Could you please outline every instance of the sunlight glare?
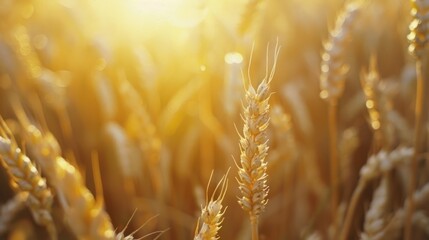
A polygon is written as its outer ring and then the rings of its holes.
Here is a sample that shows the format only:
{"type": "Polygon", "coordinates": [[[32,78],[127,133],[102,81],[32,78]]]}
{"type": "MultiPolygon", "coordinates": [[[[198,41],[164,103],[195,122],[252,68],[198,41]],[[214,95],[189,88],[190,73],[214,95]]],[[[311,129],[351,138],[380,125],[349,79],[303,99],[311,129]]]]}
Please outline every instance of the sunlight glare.
{"type": "Polygon", "coordinates": [[[180,27],[192,27],[199,23],[204,17],[206,12],[205,9],[205,5],[204,1],[200,0],[128,0],[123,3],[126,9],[122,17],[132,17],[136,21],[142,20],[144,18],[151,18],[154,20],[166,21],[170,24],[180,27]]]}

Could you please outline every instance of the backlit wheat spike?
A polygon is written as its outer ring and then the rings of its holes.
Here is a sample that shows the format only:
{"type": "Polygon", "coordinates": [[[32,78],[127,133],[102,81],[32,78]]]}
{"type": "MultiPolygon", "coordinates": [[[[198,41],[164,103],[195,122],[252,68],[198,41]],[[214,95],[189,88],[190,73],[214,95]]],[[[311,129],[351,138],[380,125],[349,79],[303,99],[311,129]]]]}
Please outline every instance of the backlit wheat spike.
{"type": "Polygon", "coordinates": [[[320,82],[321,91],[320,95],[322,99],[337,99],[342,95],[344,88],[346,75],[350,67],[344,63],[345,55],[352,29],[361,8],[361,4],[353,3],[349,3],[345,9],[337,18],[334,30],[330,31],[330,36],[328,40],[324,45],[324,52],[322,55],[320,82]]]}
{"type": "Polygon", "coordinates": [[[24,132],[24,138],[27,144],[27,148],[33,154],[36,161],[46,175],[51,185],[55,190],[61,206],[64,211],[65,219],[72,231],[78,239],[115,239],[114,230],[109,216],[104,209],[102,201],[96,201],[93,195],[86,187],[79,171],[73,166],[61,157],[61,149],[54,135],[49,132],[44,133],[31,123],[23,110],[19,105],[15,105],[15,110],[20,122],[23,126],[24,132]]]}
{"type": "MultiPolygon", "coordinates": [[[[73,233],[80,239],[114,239],[114,230],[109,216],[105,211],[103,207],[103,203],[95,200],[93,195],[86,187],[80,174],[77,169],[60,156],[55,154],[57,151],[42,151],[41,146],[46,146],[47,135],[42,134],[37,128],[32,126],[33,131],[28,133],[38,133],[40,138],[33,138],[34,142],[28,142],[28,147],[41,162],[45,163],[40,165],[46,168],[54,171],[46,172],[47,176],[55,189],[59,197],[61,206],[64,210],[65,218],[73,233]]],[[[51,141],[56,141],[53,137],[51,141]]]]}
{"type": "Polygon", "coordinates": [[[26,201],[28,197],[27,193],[22,192],[17,194],[0,208],[0,236],[7,232],[10,227],[10,223],[19,211],[23,209],[25,205],[25,201],[26,201]]]}
{"type": "Polygon", "coordinates": [[[217,185],[209,201],[208,194],[210,183],[213,173],[210,177],[206,192],[206,201],[205,205],[202,209],[201,215],[198,221],[197,227],[196,227],[194,240],[215,240],[219,239],[218,235],[218,231],[220,230],[223,220],[223,216],[226,210],[226,208],[223,209],[222,202],[225,196],[228,186],[228,181],[227,177],[229,170],[221,179],[217,185]],[[202,224],[200,228],[200,223],[202,224]]]}
{"type": "Polygon", "coordinates": [[[413,19],[409,26],[410,32],[407,37],[410,43],[408,48],[410,53],[419,59],[423,54],[429,38],[429,30],[428,32],[429,24],[429,0],[411,0],[412,4],[412,8],[411,13],[413,19]]]}
{"type": "Polygon", "coordinates": [[[53,196],[44,179],[36,168],[33,163],[21,150],[17,145],[4,120],[0,117],[0,158],[3,166],[7,171],[10,178],[10,183],[12,187],[17,193],[28,193],[26,204],[30,209],[34,218],[37,223],[46,227],[51,239],[57,239],[55,226],[52,219],[51,210],[53,196]]]}
{"type": "Polygon", "coordinates": [[[268,191],[267,178],[267,163],[265,159],[268,153],[268,138],[266,130],[269,124],[269,113],[270,107],[269,102],[270,94],[270,82],[272,81],[279,52],[278,46],[276,46],[274,56],[274,63],[269,76],[266,68],[266,76],[256,89],[252,86],[249,78],[249,86],[246,91],[245,97],[246,103],[244,107],[244,112],[242,117],[244,122],[243,133],[240,137],[240,147],[241,153],[240,158],[239,177],[238,181],[240,190],[242,195],[238,201],[244,211],[249,213],[252,225],[252,235],[253,239],[258,239],[257,227],[259,215],[263,212],[267,202],[268,191]]]}

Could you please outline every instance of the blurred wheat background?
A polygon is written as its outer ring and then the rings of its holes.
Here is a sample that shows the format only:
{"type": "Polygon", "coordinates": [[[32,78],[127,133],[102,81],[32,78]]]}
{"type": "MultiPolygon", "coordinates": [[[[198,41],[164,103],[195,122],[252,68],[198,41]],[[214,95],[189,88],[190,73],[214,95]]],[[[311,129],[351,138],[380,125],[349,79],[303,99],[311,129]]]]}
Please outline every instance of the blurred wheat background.
{"type": "Polygon", "coordinates": [[[259,239],[429,239],[429,219],[427,205],[429,199],[429,167],[427,163],[427,102],[423,93],[422,121],[416,121],[416,90],[419,77],[428,78],[425,44],[427,40],[427,1],[378,0],[358,2],[352,19],[347,17],[349,1],[333,0],[109,0],[0,0],[0,113],[2,117],[0,131],[0,152],[3,160],[0,172],[0,239],[137,239],[144,236],[148,239],[217,239],[196,237],[205,213],[215,210],[220,239],[252,239],[252,226],[242,201],[238,182],[246,181],[238,172],[243,144],[243,124],[248,86],[257,87],[276,64],[274,76],[270,82],[269,111],[262,118],[269,126],[260,128],[268,142],[266,165],[268,202],[260,201],[265,209],[258,216],[259,239]],[[417,40],[415,47],[421,54],[409,55],[409,43],[417,40]],[[413,36],[408,28],[414,17],[417,21],[413,36]],[[29,196],[37,199],[36,203],[24,205],[29,196]],[[281,48],[276,59],[276,42],[281,48]]]}

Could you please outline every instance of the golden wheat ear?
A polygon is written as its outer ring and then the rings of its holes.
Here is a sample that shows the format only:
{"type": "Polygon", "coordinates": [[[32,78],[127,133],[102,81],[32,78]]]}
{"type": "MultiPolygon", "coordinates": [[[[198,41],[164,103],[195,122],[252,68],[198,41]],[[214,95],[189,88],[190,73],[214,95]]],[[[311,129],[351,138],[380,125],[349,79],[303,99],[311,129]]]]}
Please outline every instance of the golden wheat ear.
{"type": "Polygon", "coordinates": [[[212,171],[207,187],[206,194],[206,201],[204,206],[201,211],[201,216],[199,217],[195,231],[194,240],[214,240],[219,239],[218,235],[218,231],[220,230],[223,220],[223,216],[226,210],[226,208],[223,209],[222,202],[226,194],[228,186],[228,178],[229,168],[227,173],[223,176],[215,188],[209,200],[208,195],[211,180],[213,175],[212,171]],[[202,224],[200,228],[200,223],[202,224]]]}
{"type": "Polygon", "coordinates": [[[240,165],[238,169],[239,178],[237,180],[239,185],[239,189],[242,195],[238,201],[243,210],[249,214],[252,226],[252,240],[258,239],[258,217],[264,210],[267,203],[267,199],[269,188],[267,184],[267,163],[265,159],[268,153],[268,143],[267,128],[269,124],[269,112],[270,108],[269,101],[271,95],[270,88],[270,84],[274,76],[276,64],[280,48],[276,44],[274,58],[274,63],[271,72],[268,74],[268,66],[266,69],[266,75],[256,89],[251,85],[249,76],[249,85],[246,90],[245,99],[245,103],[242,118],[244,122],[242,134],[239,134],[240,138],[240,165]]]}
{"type": "MultiPolygon", "coordinates": [[[[23,137],[27,144],[27,147],[49,181],[50,185],[54,188],[61,207],[64,213],[64,218],[72,233],[79,239],[115,239],[115,233],[108,213],[105,211],[103,202],[100,196],[102,195],[100,177],[96,177],[95,181],[99,191],[99,198],[95,199],[94,195],[86,187],[83,179],[79,171],[65,159],[61,155],[61,148],[55,136],[46,129],[44,131],[39,129],[36,125],[32,124],[19,102],[15,102],[14,109],[24,131],[23,137]]],[[[97,171],[94,176],[100,176],[97,171]]],[[[94,163],[98,162],[93,159],[94,163]]]]}
{"type": "Polygon", "coordinates": [[[53,200],[53,196],[50,189],[47,185],[46,180],[42,178],[39,172],[32,162],[18,146],[12,134],[2,117],[0,115],[0,160],[2,165],[7,171],[10,181],[10,185],[17,194],[21,193],[27,195],[26,204],[30,209],[35,221],[40,225],[45,226],[51,239],[57,239],[57,235],[56,230],[51,213],[51,208],[53,200]]]}
{"type": "Polygon", "coordinates": [[[389,183],[390,185],[389,179],[387,175],[382,178],[381,182],[375,191],[370,205],[368,210],[366,211],[364,225],[364,231],[361,235],[361,239],[374,239],[380,231],[381,233],[386,226],[389,204],[389,183]]]}

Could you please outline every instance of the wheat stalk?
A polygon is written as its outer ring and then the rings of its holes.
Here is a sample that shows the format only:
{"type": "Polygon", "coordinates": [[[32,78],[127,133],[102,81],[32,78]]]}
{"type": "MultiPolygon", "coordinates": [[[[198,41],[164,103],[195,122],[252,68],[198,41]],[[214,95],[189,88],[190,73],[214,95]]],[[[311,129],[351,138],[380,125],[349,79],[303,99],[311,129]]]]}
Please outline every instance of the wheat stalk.
{"type": "Polygon", "coordinates": [[[40,173],[36,168],[33,163],[21,150],[18,146],[12,134],[3,119],[0,117],[0,156],[3,167],[7,170],[10,180],[10,184],[17,193],[25,193],[29,195],[26,200],[26,204],[30,209],[34,218],[37,223],[46,227],[51,239],[57,239],[56,230],[51,213],[51,207],[53,200],[53,195],[48,187],[45,179],[41,177],[40,173]]]}
{"type": "Polygon", "coordinates": [[[276,63],[280,48],[276,45],[274,56],[274,64],[268,77],[268,64],[267,62],[266,75],[259,85],[256,89],[252,86],[249,73],[249,86],[246,91],[246,104],[242,118],[244,119],[243,133],[240,137],[240,147],[241,153],[240,157],[239,176],[238,183],[242,195],[238,201],[243,210],[249,213],[252,226],[252,240],[258,239],[258,216],[264,211],[267,201],[268,192],[267,179],[267,164],[265,160],[268,152],[268,139],[266,131],[269,124],[269,112],[270,106],[268,102],[271,94],[269,88],[275,72],[276,63]]]}
{"type": "Polygon", "coordinates": [[[428,61],[426,46],[429,38],[429,33],[428,29],[429,25],[429,0],[412,0],[412,12],[413,20],[410,25],[410,34],[407,36],[410,42],[409,49],[410,53],[416,57],[416,76],[417,78],[415,110],[414,153],[409,170],[411,179],[409,184],[408,197],[410,200],[410,206],[407,210],[406,218],[405,239],[412,240],[412,217],[414,209],[414,202],[412,197],[411,197],[417,186],[417,178],[418,174],[417,169],[418,155],[424,152],[427,147],[427,136],[423,132],[427,125],[428,116],[427,109],[429,106],[428,90],[429,84],[426,83],[424,78],[428,75],[428,71],[427,67],[428,61]]]}
{"type": "Polygon", "coordinates": [[[221,179],[217,185],[212,195],[208,201],[208,194],[210,183],[213,173],[211,174],[209,182],[206,191],[206,200],[205,205],[202,209],[200,218],[198,219],[198,223],[195,231],[194,240],[215,240],[219,239],[218,235],[218,231],[220,230],[223,220],[223,216],[227,208],[223,209],[222,202],[225,196],[228,186],[228,181],[227,177],[229,170],[221,179]],[[201,221],[202,225],[200,228],[199,226],[201,221]],[[214,199],[215,195],[217,197],[214,199]]]}
{"type": "Polygon", "coordinates": [[[337,146],[338,148],[337,117],[337,103],[344,90],[346,75],[349,69],[348,65],[344,64],[344,59],[352,28],[360,9],[361,5],[352,3],[347,5],[342,13],[337,17],[334,30],[330,31],[330,35],[329,39],[324,45],[324,52],[322,55],[320,82],[320,86],[321,90],[320,95],[321,98],[327,100],[329,104],[328,109],[329,130],[330,144],[330,166],[331,190],[332,194],[331,199],[331,206],[333,221],[336,222],[336,210],[339,201],[338,180],[339,168],[337,146]]]}
{"type": "Polygon", "coordinates": [[[10,226],[9,225],[12,220],[16,215],[19,211],[23,209],[25,205],[25,201],[27,200],[28,196],[29,195],[23,192],[22,192],[17,194],[0,208],[0,236],[8,230],[10,226]]]}
{"type": "MultiPolygon", "coordinates": [[[[354,155],[361,144],[361,136],[359,136],[358,131],[356,127],[351,127],[344,130],[340,137],[338,150],[339,156],[341,173],[342,173],[340,177],[342,182],[342,186],[346,186],[351,183],[354,178],[354,174],[355,170],[353,164],[353,159],[354,155]]],[[[352,189],[346,188],[344,191],[344,195],[348,197],[351,193],[352,189]]]]}

